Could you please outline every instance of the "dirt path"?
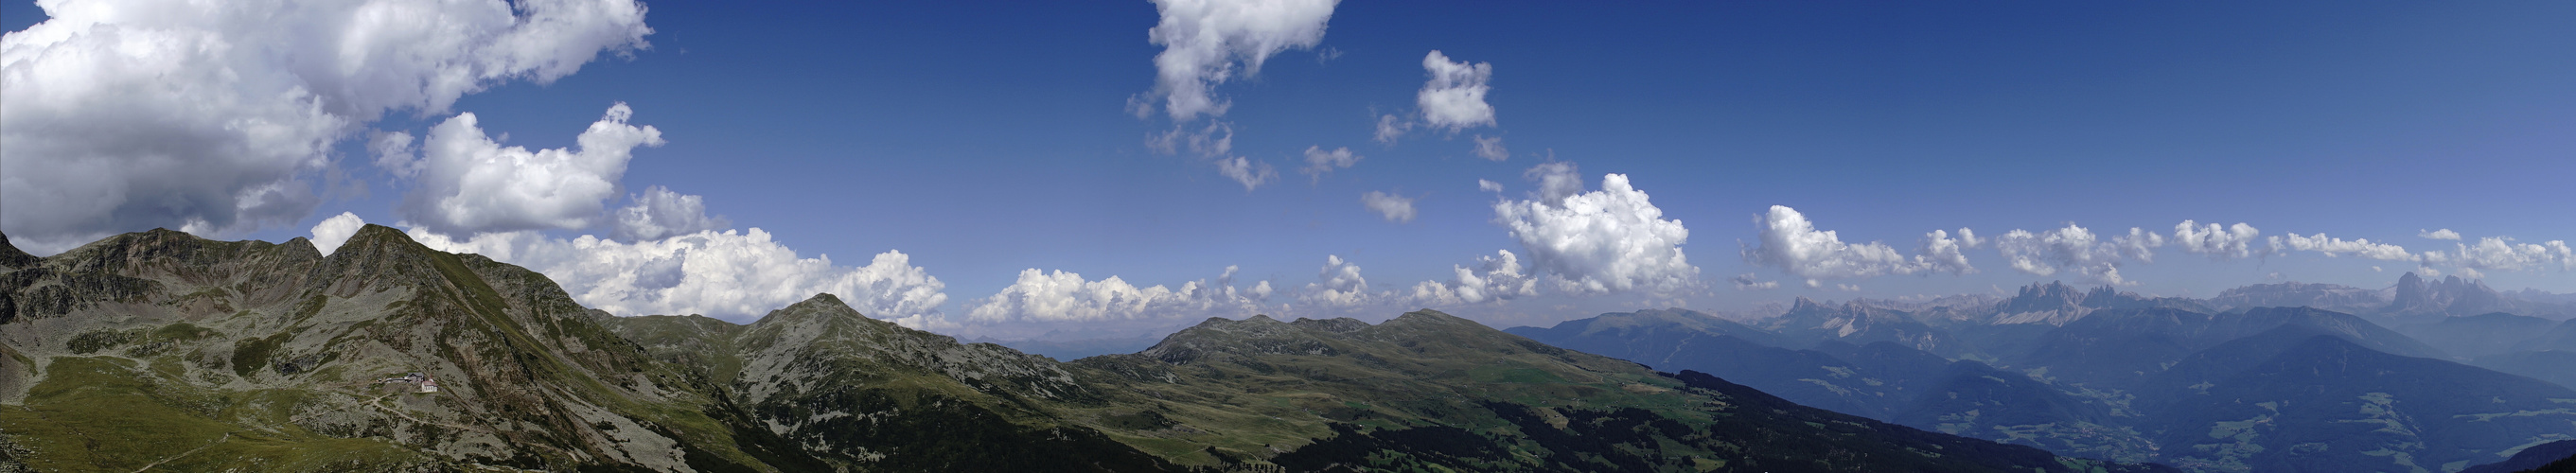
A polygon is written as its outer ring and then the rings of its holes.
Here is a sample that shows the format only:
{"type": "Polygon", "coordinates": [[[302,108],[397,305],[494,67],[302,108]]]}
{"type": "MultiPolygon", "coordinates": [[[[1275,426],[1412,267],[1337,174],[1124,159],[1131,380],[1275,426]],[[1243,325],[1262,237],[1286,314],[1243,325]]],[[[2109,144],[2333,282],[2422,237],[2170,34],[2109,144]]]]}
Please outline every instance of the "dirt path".
{"type": "Polygon", "coordinates": [[[168,457],[159,460],[135,470],[136,473],[142,473],[167,462],[173,460],[194,454],[220,444],[229,439],[230,432],[227,432],[216,440],[207,444],[192,450],[168,457]]]}

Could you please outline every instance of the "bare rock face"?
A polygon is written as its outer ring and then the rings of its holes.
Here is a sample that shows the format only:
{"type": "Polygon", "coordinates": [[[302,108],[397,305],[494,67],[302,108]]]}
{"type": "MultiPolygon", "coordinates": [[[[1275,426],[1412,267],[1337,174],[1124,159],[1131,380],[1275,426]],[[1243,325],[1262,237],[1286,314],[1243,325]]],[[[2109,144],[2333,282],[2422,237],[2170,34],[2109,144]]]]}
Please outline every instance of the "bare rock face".
{"type": "Polygon", "coordinates": [[[2507,293],[2490,288],[2481,280],[2463,279],[2457,276],[2447,276],[2438,281],[2425,279],[2409,271],[2386,293],[2390,294],[2385,305],[2376,311],[2379,318],[2404,324],[2434,323],[2444,318],[2478,315],[2498,312],[2560,320],[2576,317],[2576,304],[2560,301],[2561,296],[2529,289],[2507,293]]]}

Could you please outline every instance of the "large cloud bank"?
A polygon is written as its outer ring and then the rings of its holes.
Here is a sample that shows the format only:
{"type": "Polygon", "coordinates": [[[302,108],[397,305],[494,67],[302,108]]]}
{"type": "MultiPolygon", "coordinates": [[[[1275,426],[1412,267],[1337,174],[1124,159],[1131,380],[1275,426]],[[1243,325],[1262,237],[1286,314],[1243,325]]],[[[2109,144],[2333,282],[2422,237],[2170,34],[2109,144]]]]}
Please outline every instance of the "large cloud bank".
{"type": "Polygon", "coordinates": [[[1258,313],[1273,291],[1268,281],[1262,281],[1247,289],[1235,287],[1233,277],[1238,268],[1230,266],[1213,281],[1199,280],[1186,282],[1175,288],[1158,285],[1141,288],[1114,275],[1098,280],[1085,279],[1081,274],[1059,270],[1047,272],[1032,268],[1022,271],[1014,283],[991,296],[969,302],[968,320],[977,323],[997,323],[1017,321],[1060,322],[1131,320],[1171,317],[1212,316],[1241,317],[1258,313]]]}
{"type": "MultiPolygon", "coordinates": [[[[1945,230],[1935,230],[1927,234],[1918,253],[1910,258],[1889,245],[1877,242],[1851,243],[1842,242],[1835,230],[1819,230],[1801,213],[1791,207],[1775,205],[1755,221],[1759,234],[1759,245],[1743,251],[1746,262],[1780,269],[1789,274],[1813,280],[1835,278],[1864,278],[1889,274],[1946,273],[1961,274],[1975,272],[1962,250],[1983,244],[1970,229],[1962,228],[1955,239],[1945,230]]],[[[1759,285],[1749,278],[1740,278],[1739,285],[1749,287],[1759,285]]]]}
{"type": "Polygon", "coordinates": [[[391,110],[443,111],[460,97],[512,79],[545,83],[573,73],[603,52],[622,52],[646,46],[645,7],[631,0],[428,1],[378,0],[359,2],[40,2],[51,19],[0,38],[0,143],[0,200],[9,203],[0,223],[21,246],[50,253],[108,234],[160,226],[202,233],[243,231],[302,219],[319,204],[312,179],[331,167],[330,147],[391,110]]]}
{"type": "MultiPolygon", "coordinates": [[[[621,180],[636,147],[663,145],[658,128],[627,124],[633,109],[622,103],[613,106],[576,138],[580,149],[559,148],[532,151],[521,147],[503,147],[478,127],[475,114],[462,113],[432,128],[417,161],[405,162],[398,157],[378,159],[418,176],[399,210],[404,220],[431,231],[451,235],[543,229],[579,229],[592,227],[608,217],[604,202],[619,195],[621,180]]],[[[664,201],[642,204],[687,205],[668,196],[654,195],[664,201]]]]}
{"type": "Polygon", "coordinates": [[[1497,250],[1497,255],[1478,258],[1477,267],[1453,266],[1453,277],[1447,281],[1422,281],[1411,289],[1409,302],[1423,306],[1434,307],[1495,302],[1538,295],[1538,279],[1527,276],[1515,254],[1507,250],[1497,250]]]}
{"type": "Polygon", "coordinates": [[[2128,234],[2104,237],[2080,226],[2070,224],[2065,227],[2036,233],[2025,230],[2016,229],[1996,239],[1995,245],[2011,267],[2025,273],[2042,276],[2052,276],[2062,272],[2070,273],[2085,281],[2110,285],[2135,285],[2118,272],[2126,260],[2152,261],[2154,248],[2162,246],[2166,243],[2161,235],[2133,227],[2128,234]]]}
{"type": "Polygon", "coordinates": [[[1496,201],[1494,222],[1508,229],[1511,237],[1519,242],[1556,289],[1569,294],[1584,295],[1632,291],[1675,293],[1695,284],[1698,268],[1691,265],[1681,247],[1690,233],[1681,221],[1662,218],[1662,212],[1643,191],[1634,188],[1625,174],[1605,174],[1599,191],[1583,192],[1557,184],[1549,178],[1564,175],[1551,169],[1533,169],[1533,176],[1543,183],[1543,192],[1532,199],[1496,201]]]}

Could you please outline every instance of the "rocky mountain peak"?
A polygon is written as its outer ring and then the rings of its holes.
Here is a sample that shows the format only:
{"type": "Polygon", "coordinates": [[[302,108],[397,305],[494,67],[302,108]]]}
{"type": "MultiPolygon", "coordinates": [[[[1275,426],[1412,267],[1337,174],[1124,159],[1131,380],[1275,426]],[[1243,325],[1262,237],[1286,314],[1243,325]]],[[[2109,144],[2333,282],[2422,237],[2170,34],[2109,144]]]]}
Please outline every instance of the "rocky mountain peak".
{"type": "Polygon", "coordinates": [[[2098,298],[2106,301],[2117,297],[2116,293],[2105,294],[2110,288],[2106,287],[2091,291],[2078,291],[2075,287],[2053,281],[2046,284],[2034,284],[2022,287],[2016,296],[1997,304],[1989,323],[1998,324],[2014,324],[2041,323],[2053,325],[2062,325],[2069,321],[2079,318],[2093,310],[2088,303],[2098,298]]]}
{"type": "Polygon", "coordinates": [[[2518,308],[2497,291],[2485,285],[2482,280],[2470,280],[2448,275],[2437,281],[2430,281],[2410,272],[2402,276],[2394,289],[2395,295],[2382,312],[2393,315],[2469,315],[2518,308]]]}
{"type": "Polygon", "coordinates": [[[1821,310],[1829,310],[1831,309],[1818,302],[1804,296],[1800,296],[1796,298],[1788,312],[1792,313],[1821,310]]]}
{"type": "Polygon", "coordinates": [[[2083,305],[2090,307],[2103,307],[2117,303],[2121,299],[2127,298],[2132,299],[2139,297],[2133,293],[2123,293],[2110,286],[2105,285],[2098,287],[2087,292],[2083,300],[2083,305]]]}
{"type": "MultiPolygon", "coordinates": [[[[776,347],[800,349],[818,340],[833,339],[865,339],[881,341],[901,338],[905,331],[892,323],[867,317],[831,293],[819,293],[807,299],[770,312],[745,327],[743,346],[755,351],[776,347]]],[[[925,332],[917,335],[927,338],[951,338],[925,332]]]]}
{"type": "Polygon", "coordinates": [[[778,311],[783,314],[810,314],[830,316],[864,316],[833,294],[826,292],[819,292],[805,300],[794,303],[778,311]]]}
{"type": "Polygon", "coordinates": [[[5,234],[0,234],[0,268],[14,269],[30,267],[41,263],[41,259],[31,255],[14,246],[9,240],[5,234]]]}
{"type": "Polygon", "coordinates": [[[2081,307],[2085,296],[2073,287],[2059,282],[2053,281],[2045,284],[2034,284],[2020,288],[2016,296],[2005,301],[1998,305],[1998,310],[2007,313],[2046,311],[2081,307]]]}
{"type": "Polygon", "coordinates": [[[2392,308],[2418,307],[2429,305],[2429,288],[2424,279],[2414,272],[2409,271],[2401,276],[2395,287],[2396,294],[2392,303],[2392,308]]]}

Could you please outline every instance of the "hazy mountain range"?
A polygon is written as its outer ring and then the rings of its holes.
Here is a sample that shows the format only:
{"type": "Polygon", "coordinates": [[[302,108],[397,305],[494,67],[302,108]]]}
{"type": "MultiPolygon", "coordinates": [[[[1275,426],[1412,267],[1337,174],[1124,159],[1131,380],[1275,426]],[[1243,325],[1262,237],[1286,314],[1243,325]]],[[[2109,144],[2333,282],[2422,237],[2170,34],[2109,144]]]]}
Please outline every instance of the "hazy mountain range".
{"type": "Polygon", "coordinates": [[[2454,278],[2430,282],[2409,273],[2387,291],[2294,282],[2246,286],[2207,300],[2150,297],[2103,288],[2085,290],[2054,283],[2024,287],[2012,298],[1957,297],[1940,304],[1861,301],[1832,304],[1803,299],[1778,318],[1738,322],[1684,310],[1638,311],[1507,331],[1566,348],[1633,360],[1658,369],[1703,371],[1799,403],[1940,432],[2045,448],[2065,455],[2173,465],[2190,471],[2457,471],[2510,458],[2539,444],[2576,439],[2576,324],[2567,320],[2569,306],[2454,278]]]}
{"type": "Polygon", "coordinates": [[[512,470],[579,471],[2160,471],[2168,468],[2059,456],[2040,449],[1932,432],[1811,408],[1696,371],[1661,373],[1632,362],[1551,346],[1438,312],[1414,311],[1375,325],[1355,320],[1209,319],[1138,352],[1061,362],[992,344],[968,343],[866,317],[825,293],[743,324],[695,316],[619,317],[581,307],[541,274],[478,256],[434,252],[390,228],[368,225],[327,257],[307,242],[217,242],[165,230],[115,236],[44,259],[0,249],[0,468],[39,471],[383,471],[512,470]]]}

